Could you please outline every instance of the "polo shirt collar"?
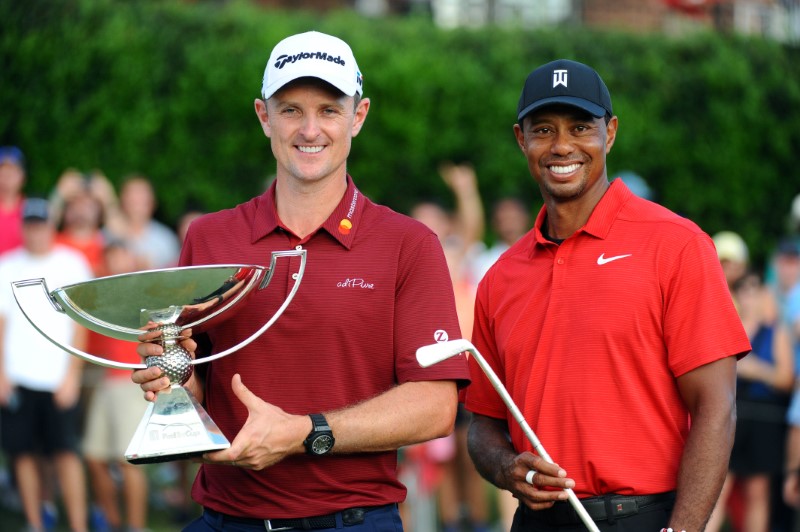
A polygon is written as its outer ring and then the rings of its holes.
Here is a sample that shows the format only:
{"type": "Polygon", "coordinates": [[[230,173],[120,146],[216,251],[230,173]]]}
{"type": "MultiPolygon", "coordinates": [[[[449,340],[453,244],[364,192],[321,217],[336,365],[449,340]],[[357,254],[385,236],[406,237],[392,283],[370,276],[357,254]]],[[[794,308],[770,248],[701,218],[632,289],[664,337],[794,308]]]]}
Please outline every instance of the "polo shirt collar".
{"type": "MultiPolygon", "coordinates": [[[[346,248],[350,249],[359,225],[361,221],[366,199],[363,195],[355,186],[351,176],[347,174],[347,188],[340,202],[326,221],[321,225],[320,230],[324,230],[346,248]]],[[[251,234],[251,243],[254,243],[279,228],[279,222],[276,209],[275,200],[276,182],[273,182],[267,191],[256,199],[255,219],[253,220],[251,234]]]]}
{"type": "Polygon", "coordinates": [[[334,210],[327,220],[322,224],[321,229],[325,230],[346,248],[350,249],[356,233],[361,221],[366,199],[360,191],[356,188],[350,175],[348,173],[347,178],[347,188],[339,204],[334,210]]]}
{"type": "Polygon", "coordinates": [[[613,223],[618,217],[621,210],[625,204],[633,195],[632,193],[620,178],[615,178],[604,195],[595,207],[587,222],[581,230],[599,238],[605,239],[609,232],[613,223]]]}
{"type": "MultiPolygon", "coordinates": [[[[593,210],[585,225],[579,230],[601,239],[605,239],[624,204],[634,195],[620,178],[615,178],[611,183],[608,189],[593,210]]],[[[539,245],[552,245],[552,243],[543,236],[541,228],[546,216],[546,207],[543,206],[537,216],[535,223],[535,242],[539,245]]]]}

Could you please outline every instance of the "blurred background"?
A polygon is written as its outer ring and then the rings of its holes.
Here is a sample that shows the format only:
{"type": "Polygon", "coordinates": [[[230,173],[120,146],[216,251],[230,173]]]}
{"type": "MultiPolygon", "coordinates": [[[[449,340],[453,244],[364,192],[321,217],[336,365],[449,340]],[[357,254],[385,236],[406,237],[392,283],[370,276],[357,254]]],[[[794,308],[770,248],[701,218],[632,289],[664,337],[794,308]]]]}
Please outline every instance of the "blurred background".
{"type": "Polygon", "coordinates": [[[538,65],[561,56],[588,63],[600,72],[610,89],[621,130],[609,162],[610,177],[629,171],[643,178],[658,202],[693,219],[709,233],[736,226],[750,246],[754,264],[761,264],[786,226],[791,203],[800,182],[795,158],[800,152],[800,7],[798,0],[294,0],[213,1],[9,0],[0,2],[0,103],[0,143],[20,146],[27,156],[27,194],[48,193],[64,168],[101,169],[114,184],[134,171],[152,179],[159,201],[158,218],[172,226],[190,205],[206,211],[229,207],[259,193],[274,170],[273,158],[252,111],[270,49],[278,40],[294,32],[314,29],[338,35],[351,44],[365,78],[365,94],[373,100],[370,116],[352,151],[350,171],[365,194],[405,213],[420,196],[450,198],[435,169],[440,161],[470,162],[476,169],[480,191],[487,204],[504,195],[521,195],[535,213],[539,199],[511,133],[519,91],[527,74],[538,65]]]}

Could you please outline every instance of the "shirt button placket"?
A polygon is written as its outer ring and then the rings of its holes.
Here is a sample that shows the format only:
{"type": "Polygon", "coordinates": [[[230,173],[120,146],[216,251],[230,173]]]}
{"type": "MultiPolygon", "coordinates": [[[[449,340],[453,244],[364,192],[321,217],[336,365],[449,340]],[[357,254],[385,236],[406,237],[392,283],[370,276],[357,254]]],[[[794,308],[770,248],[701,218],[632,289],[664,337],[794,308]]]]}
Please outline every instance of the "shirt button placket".
{"type": "MultiPolygon", "coordinates": [[[[287,293],[293,288],[295,282],[299,276],[298,272],[301,262],[300,257],[292,256],[289,261],[289,271],[293,272],[291,275],[291,281],[288,276],[286,285],[287,293]]],[[[303,249],[303,245],[296,245],[295,250],[299,251],[303,249]]]]}
{"type": "Polygon", "coordinates": [[[561,288],[563,285],[563,280],[566,275],[566,271],[565,266],[567,261],[565,256],[562,255],[563,251],[560,248],[555,260],[555,264],[553,270],[553,289],[561,288]]]}

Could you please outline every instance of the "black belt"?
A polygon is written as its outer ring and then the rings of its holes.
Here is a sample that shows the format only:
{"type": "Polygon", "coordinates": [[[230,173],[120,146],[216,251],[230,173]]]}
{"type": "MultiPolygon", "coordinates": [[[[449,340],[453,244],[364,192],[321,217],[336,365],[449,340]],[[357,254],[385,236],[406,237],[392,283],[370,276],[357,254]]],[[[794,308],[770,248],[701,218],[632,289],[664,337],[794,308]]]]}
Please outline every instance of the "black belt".
{"type": "Polygon", "coordinates": [[[203,509],[212,519],[220,521],[224,527],[224,522],[242,524],[269,531],[296,530],[308,530],[336,528],[337,524],[337,516],[341,517],[342,523],[346,526],[364,523],[366,513],[374,510],[386,508],[394,505],[384,505],[371,507],[357,507],[330,514],[301,518],[267,519],[248,518],[228,515],[208,508],[203,509]]]}
{"type": "MultiPolygon", "coordinates": [[[[636,514],[640,512],[653,510],[666,505],[673,505],[675,498],[675,491],[657,494],[638,496],[626,496],[614,494],[581,499],[580,502],[594,521],[608,521],[613,523],[614,520],[636,514]]],[[[524,514],[532,519],[554,525],[580,524],[582,520],[568,501],[557,501],[552,508],[541,510],[532,510],[524,505],[520,505],[524,514]]]]}

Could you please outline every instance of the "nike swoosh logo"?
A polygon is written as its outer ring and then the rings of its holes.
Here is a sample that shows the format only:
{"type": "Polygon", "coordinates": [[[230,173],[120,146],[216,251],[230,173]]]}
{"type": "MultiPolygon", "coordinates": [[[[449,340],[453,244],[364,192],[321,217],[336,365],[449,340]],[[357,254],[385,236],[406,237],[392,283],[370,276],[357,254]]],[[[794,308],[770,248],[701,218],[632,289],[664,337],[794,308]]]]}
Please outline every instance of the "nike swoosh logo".
{"type": "Polygon", "coordinates": [[[606,258],[603,253],[598,257],[597,262],[598,265],[603,265],[610,262],[631,256],[631,254],[619,255],[611,257],[606,258]]]}

